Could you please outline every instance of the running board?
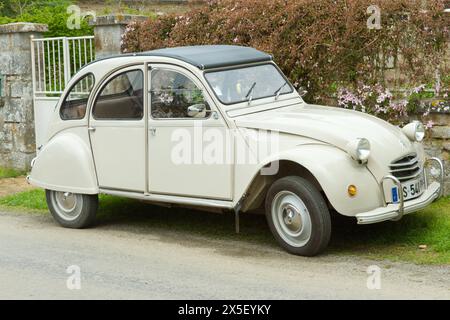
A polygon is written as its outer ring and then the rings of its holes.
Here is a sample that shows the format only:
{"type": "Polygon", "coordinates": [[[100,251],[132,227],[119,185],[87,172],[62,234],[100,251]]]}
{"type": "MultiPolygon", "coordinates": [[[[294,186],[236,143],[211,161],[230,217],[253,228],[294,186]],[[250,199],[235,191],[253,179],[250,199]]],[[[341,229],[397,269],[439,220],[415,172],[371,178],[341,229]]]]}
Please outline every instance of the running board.
{"type": "Polygon", "coordinates": [[[159,202],[166,203],[187,205],[194,206],[209,207],[225,209],[235,209],[232,201],[205,199],[186,197],[166,195],[156,194],[146,194],[135,192],[126,191],[110,189],[102,189],[102,188],[98,190],[101,193],[122,197],[130,198],[147,201],[154,202],[159,202]]]}

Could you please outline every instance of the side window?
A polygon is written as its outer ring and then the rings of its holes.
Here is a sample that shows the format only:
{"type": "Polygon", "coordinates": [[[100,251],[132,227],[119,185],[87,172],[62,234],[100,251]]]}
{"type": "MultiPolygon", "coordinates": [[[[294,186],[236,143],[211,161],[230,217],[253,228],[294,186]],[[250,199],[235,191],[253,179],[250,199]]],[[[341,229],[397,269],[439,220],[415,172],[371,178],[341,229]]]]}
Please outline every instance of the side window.
{"type": "Polygon", "coordinates": [[[91,91],[94,85],[95,80],[93,74],[88,74],[76,82],[72,87],[69,92],[66,96],[61,106],[60,111],[60,115],[61,119],[66,120],[74,120],[83,119],[85,115],[87,106],[88,99],[91,91]]]}
{"type": "Polygon", "coordinates": [[[100,120],[140,120],[143,116],[143,72],[140,70],[134,70],[122,73],[110,79],[107,83],[101,90],[95,102],[93,109],[93,115],[95,119],[100,120]]]}
{"type": "Polygon", "coordinates": [[[164,69],[153,69],[151,72],[151,116],[154,118],[187,118],[191,117],[200,118],[207,118],[207,113],[206,111],[210,109],[208,104],[204,97],[201,89],[197,87],[195,83],[187,77],[178,72],[164,69]],[[189,106],[201,112],[196,112],[195,115],[188,113],[189,106]]]}

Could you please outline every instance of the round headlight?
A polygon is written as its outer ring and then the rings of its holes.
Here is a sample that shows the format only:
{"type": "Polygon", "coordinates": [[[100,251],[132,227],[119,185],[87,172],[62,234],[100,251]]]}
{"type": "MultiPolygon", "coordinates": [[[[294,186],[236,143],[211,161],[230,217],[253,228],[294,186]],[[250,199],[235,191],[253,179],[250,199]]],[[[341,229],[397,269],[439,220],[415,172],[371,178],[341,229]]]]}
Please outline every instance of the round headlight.
{"type": "Polygon", "coordinates": [[[424,139],[425,135],[425,128],[422,123],[418,121],[413,121],[415,122],[412,122],[407,125],[402,129],[404,133],[411,141],[415,141],[420,142],[424,139]]]}
{"type": "Polygon", "coordinates": [[[347,151],[353,159],[361,163],[365,163],[368,159],[370,154],[370,142],[365,138],[358,138],[348,143],[346,149],[347,151]]]}
{"type": "Polygon", "coordinates": [[[416,141],[420,142],[424,139],[425,135],[425,128],[423,124],[419,122],[418,121],[416,128],[415,137],[416,141]]]}

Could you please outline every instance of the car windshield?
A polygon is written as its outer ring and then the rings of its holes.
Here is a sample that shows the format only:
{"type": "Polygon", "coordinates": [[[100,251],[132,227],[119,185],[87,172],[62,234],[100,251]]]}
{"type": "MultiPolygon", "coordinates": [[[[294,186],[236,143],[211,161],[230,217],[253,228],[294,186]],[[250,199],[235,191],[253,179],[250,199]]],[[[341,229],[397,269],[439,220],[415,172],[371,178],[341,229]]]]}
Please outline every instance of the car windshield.
{"type": "Polygon", "coordinates": [[[238,68],[218,71],[206,72],[205,77],[208,82],[221,102],[225,104],[233,104],[258,99],[270,97],[277,97],[281,94],[290,93],[293,91],[292,87],[276,67],[271,63],[262,65],[238,68]]]}

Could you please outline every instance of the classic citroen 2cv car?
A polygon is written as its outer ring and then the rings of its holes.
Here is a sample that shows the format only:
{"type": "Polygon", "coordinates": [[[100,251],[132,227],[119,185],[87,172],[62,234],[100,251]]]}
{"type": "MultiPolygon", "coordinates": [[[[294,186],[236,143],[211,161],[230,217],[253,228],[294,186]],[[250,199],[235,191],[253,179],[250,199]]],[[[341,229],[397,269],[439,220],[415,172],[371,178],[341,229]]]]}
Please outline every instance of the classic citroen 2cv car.
{"type": "Polygon", "coordinates": [[[369,115],[345,109],[307,104],[282,73],[270,55],[248,47],[230,46],[194,46],[162,49],[134,54],[126,54],[95,61],[81,69],[69,83],[53,113],[45,144],[38,146],[38,155],[32,162],[32,170],[28,179],[31,184],[45,189],[49,209],[56,220],[64,227],[83,228],[93,224],[98,204],[98,193],[138,199],[158,204],[168,204],[235,213],[237,230],[239,225],[239,213],[263,209],[272,233],[281,246],[291,253],[309,256],[315,255],[326,249],[331,233],[330,211],[355,219],[360,225],[398,219],[428,205],[442,195],[444,169],[440,159],[426,157],[421,142],[425,133],[422,123],[413,122],[401,128],[369,115]],[[430,175],[424,167],[430,167],[440,174],[430,175]]]}

